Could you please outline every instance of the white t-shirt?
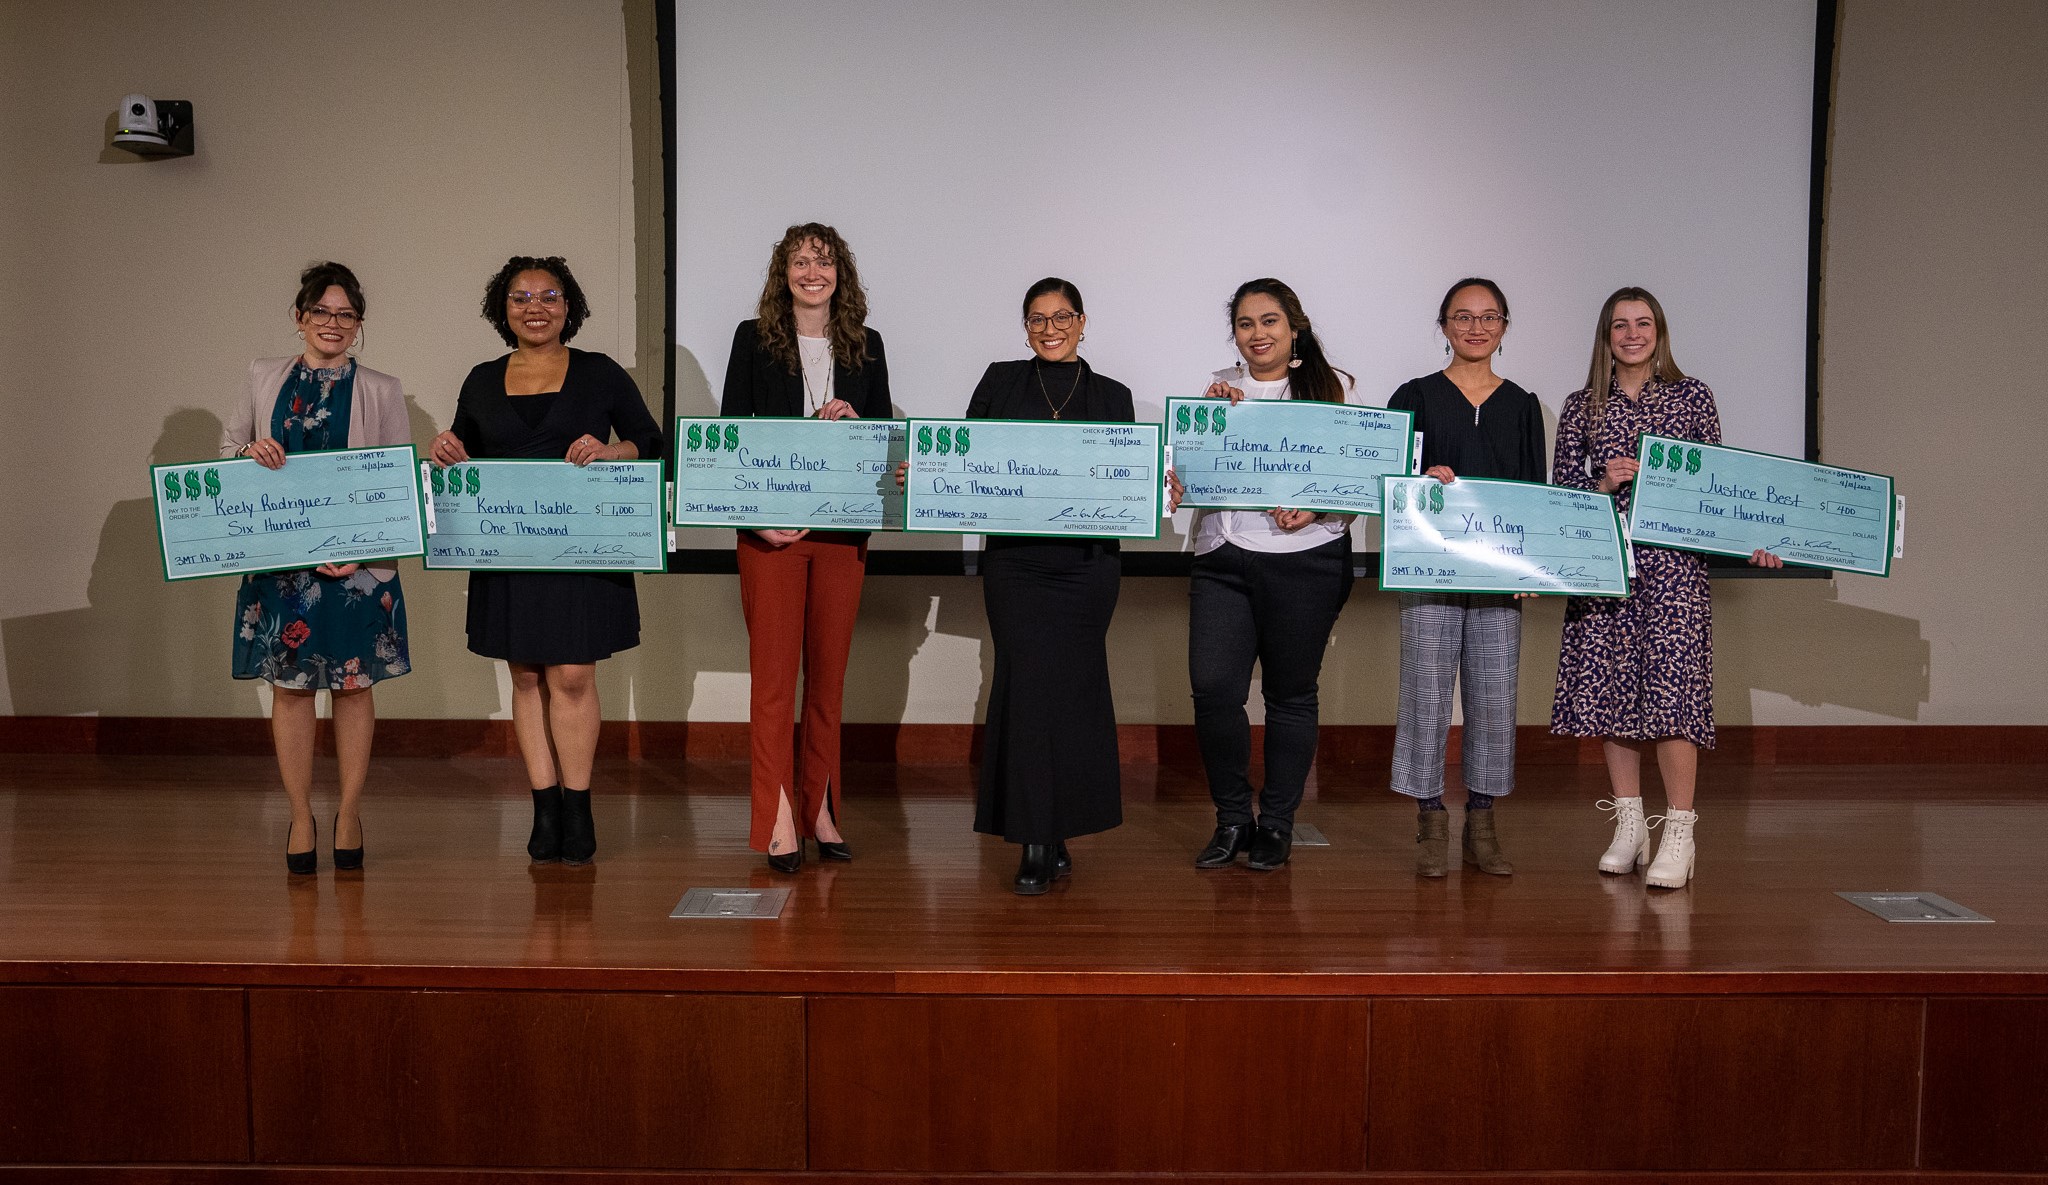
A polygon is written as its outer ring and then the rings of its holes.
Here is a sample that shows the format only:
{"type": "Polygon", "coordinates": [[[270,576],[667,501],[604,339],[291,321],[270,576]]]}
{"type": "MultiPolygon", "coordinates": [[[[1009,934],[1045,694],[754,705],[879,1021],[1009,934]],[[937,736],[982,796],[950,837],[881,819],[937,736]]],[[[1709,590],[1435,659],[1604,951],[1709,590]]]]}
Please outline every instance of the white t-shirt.
{"type": "Polygon", "coordinates": [[[806,415],[815,417],[825,404],[834,398],[833,387],[834,371],[830,340],[826,338],[813,338],[799,335],[798,340],[806,398],[806,415]]]}
{"type": "MultiPolygon", "coordinates": [[[[1193,526],[1195,555],[1207,554],[1228,542],[1248,551],[1280,553],[1304,551],[1329,543],[1347,533],[1353,516],[1346,514],[1325,514],[1312,523],[1292,532],[1281,529],[1269,512],[1258,510],[1196,510],[1193,526]]],[[[1247,377],[1235,383],[1249,400],[1280,399],[1287,398],[1287,379],[1266,382],[1247,377]]]]}

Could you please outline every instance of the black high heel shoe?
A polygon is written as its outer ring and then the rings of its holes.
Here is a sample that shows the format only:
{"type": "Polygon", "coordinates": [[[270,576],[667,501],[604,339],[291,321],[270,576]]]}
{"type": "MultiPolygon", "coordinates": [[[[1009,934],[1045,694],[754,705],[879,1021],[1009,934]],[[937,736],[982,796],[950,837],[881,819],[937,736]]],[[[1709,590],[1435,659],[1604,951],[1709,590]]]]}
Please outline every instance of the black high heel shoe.
{"type": "Polygon", "coordinates": [[[287,850],[285,857],[288,872],[297,875],[308,875],[315,874],[318,868],[317,853],[317,822],[313,822],[314,844],[307,852],[295,853],[289,851],[291,832],[290,823],[287,829],[287,850]]]}
{"type": "MultiPolygon", "coordinates": [[[[823,861],[849,862],[854,858],[850,847],[845,841],[828,841],[816,839],[819,859],[823,861]]],[[[827,817],[837,826],[836,812],[832,806],[831,792],[828,785],[825,801],[825,810],[827,817]]]]}
{"type": "Polygon", "coordinates": [[[768,866],[776,872],[791,874],[798,872],[802,867],[804,856],[804,845],[800,836],[791,852],[777,855],[772,853],[767,856],[768,866]]]}
{"type": "MultiPolygon", "coordinates": [[[[360,837],[361,823],[358,813],[359,843],[351,849],[333,848],[332,853],[334,866],[337,871],[353,871],[362,869],[364,861],[364,848],[360,837]]],[[[338,837],[338,812],[334,819],[333,832],[338,837]]]]}

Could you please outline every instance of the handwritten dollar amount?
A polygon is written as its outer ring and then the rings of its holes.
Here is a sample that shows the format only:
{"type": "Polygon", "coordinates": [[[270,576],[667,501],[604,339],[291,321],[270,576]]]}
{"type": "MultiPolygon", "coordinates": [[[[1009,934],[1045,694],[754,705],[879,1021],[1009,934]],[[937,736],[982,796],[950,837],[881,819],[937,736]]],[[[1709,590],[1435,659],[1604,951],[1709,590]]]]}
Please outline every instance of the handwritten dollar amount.
{"type": "Polygon", "coordinates": [[[167,500],[174,503],[182,499],[197,499],[203,496],[216,497],[222,492],[217,469],[209,468],[203,471],[195,470],[165,474],[163,481],[167,500]]]}
{"type": "Polygon", "coordinates": [[[475,495],[480,493],[482,485],[479,472],[475,467],[456,467],[433,470],[430,480],[433,494],[461,495],[465,493],[475,495]]]}
{"type": "Polygon", "coordinates": [[[966,426],[955,427],[923,425],[918,428],[917,439],[917,450],[920,455],[929,455],[935,453],[939,455],[955,454],[965,456],[970,450],[970,428],[966,426]]]}
{"type": "MultiPolygon", "coordinates": [[[[1426,494],[1421,487],[1414,488],[1414,499],[1417,510],[1434,514],[1442,512],[1444,504],[1442,484],[1433,483],[1428,486],[1426,494]]],[[[1398,512],[1407,510],[1410,486],[1405,484],[1397,484],[1392,487],[1393,510],[1398,512]]]]}
{"type": "Polygon", "coordinates": [[[685,434],[685,447],[688,452],[710,451],[737,451],[740,444],[740,430],[737,424],[717,425],[691,424],[685,434]]]}
{"type": "Polygon", "coordinates": [[[1663,442],[1652,441],[1648,451],[1649,466],[1652,470],[1663,469],[1674,473],[1682,471],[1688,474],[1697,474],[1702,466],[1702,451],[1698,448],[1681,448],[1675,445],[1667,449],[1663,442]]]}
{"type": "Polygon", "coordinates": [[[1227,406],[1213,407],[1180,405],[1176,410],[1175,419],[1176,430],[1183,433],[1208,434],[1220,434],[1225,431],[1227,419],[1227,406]]]}

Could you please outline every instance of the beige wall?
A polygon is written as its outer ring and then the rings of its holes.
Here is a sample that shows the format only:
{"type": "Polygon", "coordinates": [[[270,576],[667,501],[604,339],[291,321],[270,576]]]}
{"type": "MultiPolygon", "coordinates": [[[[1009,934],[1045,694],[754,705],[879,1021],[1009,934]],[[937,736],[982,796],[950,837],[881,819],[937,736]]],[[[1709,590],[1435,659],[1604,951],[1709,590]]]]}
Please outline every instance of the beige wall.
{"type": "MultiPolygon", "coordinates": [[[[143,465],[207,454],[247,358],[290,350],[286,309],[295,268],[320,255],[358,267],[372,301],[365,360],[406,380],[421,441],[448,418],[463,371],[500,348],[474,310],[483,279],[512,250],[568,255],[599,310],[578,342],[632,364],[652,318],[661,244],[644,202],[660,181],[644,164],[636,219],[633,87],[652,59],[628,56],[626,26],[644,26],[644,4],[478,0],[351,2],[299,8],[254,1],[197,5],[0,3],[0,291],[0,400],[7,514],[0,522],[0,712],[213,715],[259,713],[258,689],[226,677],[229,582],[159,580],[143,465]],[[103,149],[111,107],[128,90],[196,101],[200,154],[186,161],[135,163],[103,149]]],[[[2039,45],[2048,44],[2048,7],[2023,0],[1955,5],[1849,0],[1843,20],[1828,232],[1824,448],[1829,459],[1895,474],[1911,505],[1908,556],[1892,579],[1717,583],[1717,708],[1723,723],[2048,723],[2048,643],[2026,610],[2048,583],[2048,558],[1996,550],[2001,528],[2030,540],[2047,505],[2024,462],[2048,435],[2048,404],[2021,370],[2048,347],[2042,200],[2048,167],[2033,132],[2048,115],[2039,45]],[[1973,526],[1972,510],[2010,506],[2001,520],[1973,526]],[[1941,430],[1912,432],[1932,411],[1941,430]]],[[[983,703],[988,653],[977,584],[964,578],[870,581],[847,710],[851,720],[969,721],[983,703]]],[[[744,719],[746,639],[730,577],[642,578],[645,645],[603,667],[607,716],[648,719],[744,719]]],[[[462,648],[462,579],[406,570],[416,674],[379,690],[384,716],[462,717],[505,714],[500,674],[462,648]]],[[[1187,721],[1184,584],[1130,579],[1111,638],[1121,716],[1128,721],[1187,721]]],[[[1389,599],[1361,585],[1340,625],[1325,676],[1326,721],[1391,723],[1396,637],[1389,599]]],[[[1545,601],[1528,612],[1522,719],[1546,720],[1561,607],[1545,601]]]]}

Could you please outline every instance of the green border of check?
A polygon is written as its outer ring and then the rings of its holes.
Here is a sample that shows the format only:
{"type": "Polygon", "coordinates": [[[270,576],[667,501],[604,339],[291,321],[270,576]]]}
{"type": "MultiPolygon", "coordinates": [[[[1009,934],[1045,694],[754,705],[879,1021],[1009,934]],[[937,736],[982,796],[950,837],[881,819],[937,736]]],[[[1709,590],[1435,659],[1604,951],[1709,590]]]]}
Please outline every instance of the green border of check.
{"type": "MultiPolygon", "coordinates": [[[[1356,404],[1337,404],[1320,401],[1285,399],[1281,400],[1246,400],[1236,406],[1252,403],[1275,410],[1279,415],[1311,416],[1340,409],[1371,412],[1402,417],[1408,421],[1403,437],[1403,456],[1397,476],[1414,476],[1416,457],[1414,413],[1403,410],[1356,404]]],[[[1161,424],[1163,439],[1170,439],[1175,406],[1221,402],[1204,398],[1169,397],[1165,402],[1164,417],[1161,424]]],[[[1240,510],[1268,510],[1277,508],[1275,504],[1252,504],[1199,502],[1183,499],[1179,505],[1185,509],[1240,510]]],[[[1321,506],[1310,504],[1289,504],[1288,508],[1314,510],[1320,513],[1374,515],[1384,512],[1384,499],[1381,511],[1362,511],[1347,507],[1321,506]]]]}
{"type": "MultiPolygon", "coordinates": [[[[290,571],[318,565],[298,565],[288,568],[258,568],[218,571],[196,572],[180,576],[172,576],[168,564],[168,550],[163,513],[165,504],[159,493],[161,486],[157,476],[164,470],[179,470],[202,466],[228,467],[259,464],[253,459],[242,456],[150,465],[151,497],[157,520],[160,563],[166,583],[220,576],[242,576],[280,571],[290,571]]],[[[424,556],[426,549],[426,507],[415,484],[415,535],[419,541],[418,550],[364,558],[349,562],[363,564],[424,556]]],[[[288,454],[293,457],[350,453],[370,454],[402,450],[408,454],[406,473],[417,473],[418,455],[413,443],[400,445],[306,451],[288,454]]]]}
{"type": "MultiPolygon", "coordinates": [[[[1894,479],[1889,475],[1838,465],[1812,462],[1756,450],[1646,433],[1639,438],[1636,457],[1639,470],[1644,469],[1649,445],[1657,441],[1764,457],[1808,469],[1832,470],[1882,480],[1885,485],[1886,532],[1882,553],[1884,559],[1882,571],[1849,564],[1818,564],[1784,558],[1784,564],[1826,571],[1843,571],[1889,578],[1897,542],[1897,520],[1898,504],[1894,479]]],[[[1645,541],[1641,545],[1706,554],[1748,557],[1751,551],[1683,544],[1675,541],[1645,541]]],[[[1639,502],[1632,498],[1628,523],[1631,541],[1635,540],[1636,513],[1639,502]]]]}
{"type": "MultiPolygon", "coordinates": [[[[692,423],[742,425],[766,421],[787,424],[803,423],[824,426],[849,422],[844,420],[834,421],[805,416],[766,416],[748,417],[680,416],[675,418],[674,453],[676,468],[671,475],[667,512],[669,526],[745,531],[767,529],[898,533],[901,527],[794,521],[736,523],[728,520],[710,521],[682,518],[677,510],[683,496],[680,461],[684,453],[685,426],[692,423]]],[[[907,425],[909,420],[891,418],[884,420],[854,420],[850,422],[866,425],[882,424],[907,425]]],[[[892,496],[902,500],[904,494],[899,492],[892,496]]],[[[884,493],[885,502],[891,495],[884,493]]]]}
{"type": "MultiPolygon", "coordinates": [[[[469,571],[511,573],[660,573],[666,571],[669,542],[666,506],[665,470],[661,460],[608,461],[602,464],[653,469],[655,478],[656,532],[659,555],[644,566],[570,565],[551,567],[514,567],[486,565],[435,563],[429,552],[422,552],[422,568],[433,571],[469,571]]],[[[478,465],[571,465],[566,459],[543,458],[474,458],[442,469],[478,465]]],[[[426,469],[430,462],[419,465],[419,489],[423,506],[429,497],[430,481],[426,469]]]]}
{"type": "Polygon", "coordinates": [[[1150,429],[1154,434],[1154,480],[1148,483],[1151,491],[1149,516],[1150,533],[1089,531],[1085,532],[994,530],[964,530],[957,526],[938,528],[921,528],[910,525],[914,520],[915,492],[906,487],[905,522],[903,533],[1063,538],[1077,540],[1157,539],[1161,531],[1164,483],[1164,452],[1165,428],[1163,424],[1146,422],[972,418],[918,418],[905,420],[913,462],[917,427],[924,424],[949,425],[1026,424],[1031,426],[1082,429],[1104,427],[1150,429]]]}
{"type": "MultiPolygon", "coordinates": [[[[1614,526],[1614,561],[1623,574],[1623,588],[1618,591],[1588,591],[1519,587],[1509,588],[1445,587],[1437,585],[1408,585],[1389,583],[1387,574],[1392,565],[1383,531],[1381,545],[1380,587],[1385,591],[1451,594],[1497,594],[1532,593],[1543,596],[1622,598],[1631,595],[1632,573],[1628,550],[1629,544],[1615,499],[1611,495],[1536,482],[1459,477],[1457,484],[1521,486],[1545,490],[1558,490],[1605,500],[1614,526]]],[[[1436,481],[1426,475],[1388,474],[1381,477],[1383,507],[1386,503],[1388,481],[1436,481]]]]}

